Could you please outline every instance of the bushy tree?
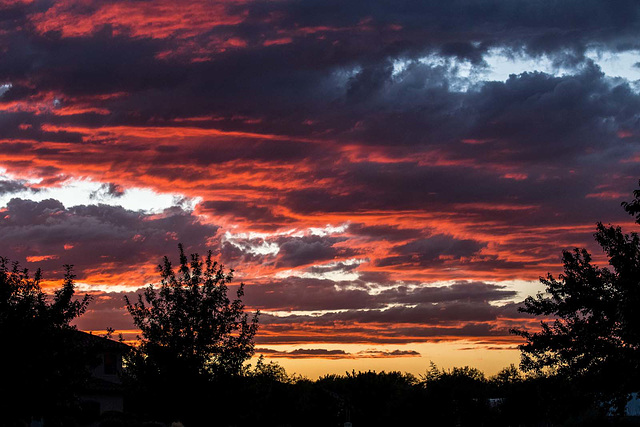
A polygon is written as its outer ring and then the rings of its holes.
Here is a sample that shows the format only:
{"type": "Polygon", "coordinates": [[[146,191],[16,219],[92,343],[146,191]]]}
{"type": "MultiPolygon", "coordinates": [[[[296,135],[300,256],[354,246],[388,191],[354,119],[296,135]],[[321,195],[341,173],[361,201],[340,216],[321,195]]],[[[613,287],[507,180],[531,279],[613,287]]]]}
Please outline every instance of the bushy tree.
{"type": "Polygon", "coordinates": [[[49,296],[40,287],[42,277],[40,269],[31,277],[27,269],[21,269],[18,263],[9,264],[6,258],[0,256],[0,338],[3,348],[0,354],[0,365],[2,369],[2,380],[0,384],[0,410],[4,422],[38,416],[51,417],[68,411],[74,406],[76,393],[88,376],[89,355],[80,347],[76,336],[77,332],[70,322],[85,312],[89,303],[89,297],[76,298],[72,267],[67,265],[62,287],[49,296]]]}
{"type": "Polygon", "coordinates": [[[518,384],[524,381],[525,378],[523,374],[514,364],[510,364],[509,366],[502,369],[496,374],[490,378],[490,381],[493,386],[498,389],[508,387],[514,384],[518,384]]]}
{"type": "MultiPolygon", "coordinates": [[[[595,238],[608,258],[610,267],[599,267],[593,264],[591,255],[584,249],[563,252],[564,272],[556,278],[550,274],[540,280],[546,287],[546,293],[539,293],[534,297],[528,297],[519,311],[554,319],[541,321],[541,331],[533,332],[519,329],[512,331],[526,339],[526,343],[519,347],[522,353],[521,366],[525,370],[559,375],[570,380],[580,381],[585,390],[591,390],[597,399],[612,402],[619,411],[623,409],[629,393],[640,390],[640,291],[640,239],[636,233],[624,234],[620,227],[608,226],[598,223],[595,238]]],[[[640,190],[636,190],[634,202],[622,204],[630,214],[640,215],[640,190]]]]}
{"type": "Polygon", "coordinates": [[[284,368],[278,363],[274,361],[265,362],[263,355],[260,355],[256,362],[255,366],[248,365],[243,371],[243,375],[248,378],[283,383],[293,383],[297,378],[294,376],[289,376],[284,368]]]}
{"type": "Polygon", "coordinates": [[[448,370],[440,369],[432,362],[430,367],[422,378],[422,384],[425,389],[428,403],[437,413],[433,416],[437,425],[444,425],[455,421],[455,425],[476,425],[480,424],[479,420],[486,420],[488,416],[488,383],[483,373],[479,370],[470,366],[456,367],[448,370]]]}
{"type": "Polygon", "coordinates": [[[176,272],[166,256],[159,268],[162,279],[158,290],[150,284],[134,303],[126,297],[126,306],[141,334],[138,352],[130,361],[130,373],[143,377],[161,376],[165,381],[171,378],[185,382],[195,378],[210,378],[217,375],[232,375],[240,373],[244,362],[253,355],[253,338],[258,328],[258,312],[250,320],[241,299],[243,295],[243,283],[238,287],[234,301],[227,297],[227,284],[233,280],[233,271],[225,272],[224,267],[213,260],[210,250],[204,261],[198,254],[192,254],[190,262],[184,253],[183,245],[179,245],[180,264],[176,272]]]}
{"type": "MultiPolygon", "coordinates": [[[[397,371],[385,372],[370,371],[346,372],[345,375],[326,375],[316,380],[316,386],[332,399],[333,412],[334,418],[331,424],[342,425],[348,418],[354,425],[373,426],[410,425],[415,416],[416,410],[422,411],[419,395],[415,393],[417,380],[413,375],[397,371]]],[[[332,414],[327,410],[327,415],[332,414]]]]}

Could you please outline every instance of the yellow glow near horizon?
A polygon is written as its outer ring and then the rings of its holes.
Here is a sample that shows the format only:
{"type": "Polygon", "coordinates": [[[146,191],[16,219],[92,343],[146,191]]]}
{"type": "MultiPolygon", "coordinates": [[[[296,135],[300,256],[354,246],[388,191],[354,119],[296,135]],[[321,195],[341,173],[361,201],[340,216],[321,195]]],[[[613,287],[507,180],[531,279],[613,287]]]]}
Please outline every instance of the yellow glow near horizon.
{"type": "MultiPolygon", "coordinates": [[[[403,346],[395,345],[384,346],[378,345],[361,345],[353,344],[345,345],[325,344],[321,345],[269,346],[269,348],[284,352],[302,348],[308,349],[321,347],[328,350],[343,350],[348,353],[355,353],[373,349],[382,351],[405,350],[412,350],[420,353],[419,357],[356,358],[343,358],[339,359],[323,358],[272,358],[265,355],[265,359],[274,361],[284,367],[289,374],[299,374],[313,380],[327,374],[338,374],[343,375],[347,372],[356,371],[398,371],[410,373],[416,375],[424,374],[432,361],[440,368],[449,369],[453,367],[469,366],[481,370],[488,378],[511,364],[518,365],[520,355],[519,351],[511,346],[504,346],[504,350],[490,349],[469,341],[451,341],[435,343],[414,343],[403,346]]],[[[258,351],[250,363],[255,363],[259,355],[258,351]]]]}

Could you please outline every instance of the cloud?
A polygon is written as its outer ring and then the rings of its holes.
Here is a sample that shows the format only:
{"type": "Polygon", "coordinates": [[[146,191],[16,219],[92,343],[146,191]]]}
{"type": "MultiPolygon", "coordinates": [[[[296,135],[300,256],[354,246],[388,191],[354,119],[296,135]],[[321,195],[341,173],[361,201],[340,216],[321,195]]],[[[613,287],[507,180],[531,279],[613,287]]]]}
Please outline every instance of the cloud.
{"type": "Polygon", "coordinates": [[[278,244],[280,248],[276,265],[282,267],[296,267],[314,262],[316,263],[337,258],[350,257],[358,254],[357,250],[351,248],[339,247],[336,244],[342,242],[346,239],[342,237],[320,236],[309,235],[301,237],[282,237],[278,239],[278,244]]]}
{"type": "Polygon", "coordinates": [[[125,191],[121,186],[115,183],[103,183],[99,189],[95,191],[90,194],[90,199],[114,198],[118,198],[123,196],[125,191]]]}
{"type": "MultiPolygon", "coordinates": [[[[514,292],[505,290],[499,286],[465,283],[436,289],[424,288],[408,294],[391,291],[367,298],[366,293],[344,292],[344,301],[355,300],[359,308],[349,308],[344,304],[333,307],[344,307],[340,310],[305,314],[273,315],[264,311],[261,318],[262,330],[257,338],[258,342],[276,344],[314,342],[336,343],[347,342],[389,344],[447,340],[464,338],[474,340],[487,338],[509,342],[518,341],[508,332],[513,326],[533,326],[531,318],[516,311],[519,304],[502,300],[515,297],[514,292]],[[366,308],[364,302],[375,308],[366,308]],[[473,286],[481,288],[474,292],[473,286]],[[379,307],[387,302],[388,307],[379,307]]],[[[310,293],[309,301],[313,301],[316,294],[310,293]]],[[[331,298],[324,298],[325,304],[331,298]]]]}
{"type": "Polygon", "coordinates": [[[266,355],[270,358],[316,358],[339,359],[352,358],[351,354],[341,350],[313,349],[297,349],[285,352],[263,348],[256,349],[256,353],[266,355]]]}
{"type": "MultiPolygon", "coordinates": [[[[509,334],[507,329],[497,327],[488,323],[468,323],[463,325],[444,328],[440,326],[383,327],[354,326],[350,327],[337,324],[329,326],[320,326],[304,324],[263,325],[261,334],[256,337],[256,342],[261,345],[317,343],[341,343],[364,344],[394,344],[399,345],[420,342],[436,342],[462,340],[503,343],[515,344],[521,341],[509,334]]],[[[529,324],[528,327],[535,327],[535,324],[529,324]]]]}
{"type": "Polygon", "coordinates": [[[275,213],[273,207],[248,201],[223,200],[219,201],[204,201],[198,205],[199,212],[205,213],[214,216],[230,216],[236,221],[245,220],[248,227],[258,224],[263,228],[278,228],[285,224],[292,222],[292,219],[286,216],[275,213]]]}
{"type": "Polygon", "coordinates": [[[0,180],[0,196],[5,196],[3,195],[25,192],[29,192],[36,193],[40,190],[38,188],[34,188],[30,186],[23,180],[0,180]]]}
{"type": "MultiPolygon", "coordinates": [[[[200,223],[197,218],[179,208],[166,209],[160,216],[126,210],[122,207],[103,205],[83,205],[66,208],[58,201],[50,199],[37,202],[14,198],[0,214],[0,231],[5,247],[5,256],[15,261],[25,262],[27,256],[50,255],[54,253],[55,257],[38,263],[50,274],[60,271],[63,263],[74,264],[80,281],[86,278],[101,281],[98,277],[113,274],[125,283],[139,279],[138,273],[131,274],[131,278],[126,277],[127,271],[142,264],[157,263],[164,254],[176,253],[178,242],[188,242],[186,250],[196,250],[202,253],[208,239],[216,234],[218,227],[200,223]]],[[[138,287],[143,287],[147,283],[141,282],[138,287]]]]}
{"type": "Polygon", "coordinates": [[[361,223],[349,225],[349,232],[359,236],[363,236],[374,240],[397,241],[409,240],[411,238],[422,232],[420,229],[412,228],[403,229],[392,225],[369,225],[361,223]]]}
{"type": "MultiPolygon", "coordinates": [[[[370,284],[363,282],[337,282],[332,280],[291,277],[282,280],[247,286],[245,298],[249,305],[257,308],[284,311],[362,310],[374,309],[377,311],[351,313],[364,319],[376,313],[386,312],[390,316],[394,313],[399,321],[407,318],[404,314],[415,310],[406,306],[414,307],[418,304],[423,304],[427,307],[431,307],[434,312],[441,310],[444,318],[445,311],[453,308],[444,304],[460,303],[495,312],[495,308],[487,303],[507,300],[516,297],[516,292],[499,285],[480,282],[460,282],[445,286],[423,286],[415,285],[411,287],[404,284],[384,284],[387,289],[373,291],[370,284]],[[399,304],[404,307],[389,311],[384,309],[390,306],[399,304]]],[[[348,316],[344,313],[336,316],[348,316]]],[[[319,319],[313,316],[308,319],[319,319]]]]}
{"type": "Polygon", "coordinates": [[[524,317],[516,314],[516,304],[508,304],[496,307],[487,303],[476,303],[456,301],[447,303],[433,304],[418,304],[414,306],[398,306],[382,309],[358,310],[349,310],[336,313],[326,313],[318,315],[295,315],[272,317],[265,317],[265,323],[297,323],[308,322],[313,324],[324,325],[347,322],[357,322],[365,324],[386,324],[391,325],[404,324],[447,325],[459,326],[455,323],[466,322],[485,322],[494,321],[505,314],[514,315],[518,317],[524,317]]]}
{"type": "MultiPolygon", "coordinates": [[[[0,71],[0,168],[13,178],[0,180],[0,195],[10,202],[0,212],[0,234],[6,255],[57,278],[64,263],[72,264],[86,286],[142,285],[157,279],[154,265],[182,241],[192,253],[212,248],[220,261],[237,267],[239,278],[247,283],[246,302],[265,311],[261,342],[348,342],[395,343],[462,338],[507,340],[509,322],[528,322],[514,311],[515,292],[498,284],[505,280],[534,280],[548,270],[559,271],[561,248],[591,245],[594,222],[629,222],[618,205],[636,186],[640,161],[640,96],[636,82],[605,74],[602,57],[624,54],[631,70],[640,44],[640,7],[635,0],[535,1],[494,0],[434,2],[396,1],[213,2],[196,0],[186,6],[163,0],[157,2],[35,1],[0,5],[0,43],[4,48],[0,71]],[[144,188],[198,203],[192,211],[175,199],[174,207],[155,215],[99,204],[121,202],[135,188],[144,188]],[[27,200],[74,178],[104,183],[88,205],[66,206],[55,200],[27,200]],[[489,80],[498,57],[505,75],[512,62],[550,63],[546,72],[537,65],[499,81],[489,80]],[[309,230],[334,229],[324,234],[309,230]]],[[[87,323],[96,326],[101,315],[125,329],[120,306],[96,308],[87,323]]]]}
{"type": "Polygon", "coordinates": [[[265,355],[270,358],[288,358],[295,359],[312,358],[335,359],[352,359],[375,358],[389,358],[412,357],[419,357],[421,353],[411,350],[396,350],[388,351],[371,349],[353,353],[349,353],[342,350],[314,349],[297,349],[289,351],[281,351],[264,348],[257,348],[256,353],[265,355]]]}
{"type": "Polygon", "coordinates": [[[382,259],[377,262],[378,266],[399,265],[410,265],[414,267],[421,267],[432,266],[436,264],[441,264],[448,260],[458,260],[471,257],[481,250],[486,244],[474,240],[466,239],[456,239],[450,236],[442,235],[435,235],[427,238],[412,241],[403,245],[397,246],[391,249],[391,253],[398,255],[382,259]]]}

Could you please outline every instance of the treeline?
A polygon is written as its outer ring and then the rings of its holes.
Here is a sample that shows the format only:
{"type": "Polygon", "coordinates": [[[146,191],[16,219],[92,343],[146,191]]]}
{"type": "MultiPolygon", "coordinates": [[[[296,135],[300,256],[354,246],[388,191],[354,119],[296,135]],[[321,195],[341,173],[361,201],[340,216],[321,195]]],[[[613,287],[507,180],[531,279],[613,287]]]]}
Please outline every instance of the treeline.
{"type": "Polygon", "coordinates": [[[341,427],[350,421],[354,427],[411,426],[506,426],[609,425],[634,424],[634,419],[611,416],[595,395],[589,393],[577,383],[555,376],[526,376],[513,365],[488,378],[479,370],[469,367],[441,369],[433,365],[420,376],[398,372],[353,372],[342,375],[326,375],[314,381],[296,376],[290,376],[276,363],[259,360],[256,365],[247,369],[239,376],[215,379],[198,387],[185,383],[181,387],[135,393],[127,398],[127,413],[104,416],[102,426],[142,426],[144,421],[157,420],[167,423],[179,420],[186,426],[243,426],[292,427],[296,426],[341,427]]]}

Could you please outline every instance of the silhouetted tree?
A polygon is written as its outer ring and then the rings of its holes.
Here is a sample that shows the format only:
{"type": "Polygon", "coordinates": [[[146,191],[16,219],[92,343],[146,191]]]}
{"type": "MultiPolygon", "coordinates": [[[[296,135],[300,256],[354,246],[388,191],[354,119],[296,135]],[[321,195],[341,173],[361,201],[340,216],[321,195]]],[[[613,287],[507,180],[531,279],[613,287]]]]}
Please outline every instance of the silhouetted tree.
{"type": "MultiPolygon", "coordinates": [[[[638,189],[633,191],[634,200],[630,202],[622,202],[623,207],[630,215],[635,216],[636,222],[640,224],[640,189],[638,189]]],[[[639,181],[639,187],[640,185],[640,179],[639,181]]]]}
{"type": "Polygon", "coordinates": [[[525,380],[523,373],[513,364],[510,365],[502,369],[496,374],[490,378],[490,382],[495,388],[499,389],[521,383],[525,380]]]}
{"type": "Polygon", "coordinates": [[[422,378],[422,384],[426,391],[427,401],[435,413],[434,418],[436,425],[482,425],[488,418],[489,409],[488,402],[488,383],[484,375],[480,370],[470,367],[455,367],[449,370],[439,369],[435,364],[431,363],[430,367],[422,378]]]}
{"type": "Polygon", "coordinates": [[[57,414],[68,413],[75,404],[75,395],[88,375],[89,356],[75,339],[77,332],[70,322],[85,312],[89,302],[89,297],[75,298],[74,277],[71,266],[67,265],[62,287],[49,296],[40,287],[42,275],[39,269],[32,278],[27,269],[21,269],[17,263],[10,265],[6,258],[0,256],[0,338],[3,348],[0,354],[0,366],[2,379],[0,383],[0,410],[4,424],[27,419],[33,416],[45,416],[51,421],[57,414]]]}
{"type": "Polygon", "coordinates": [[[264,380],[270,382],[291,383],[296,379],[288,375],[284,367],[283,367],[278,363],[274,361],[269,361],[267,364],[264,360],[264,356],[261,354],[256,362],[255,366],[248,365],[243,371],[243,375],[246,377],[255,379],[264,380]]]}
{"type": "MultiPolygon", "coordinates": [[[[623,410],[629,393],[640,390],[640,242],[637,233],[623,234],[620,227],[608,226],[598,223],[595,238],[607,256],[611,268],[601,268],[592,264],[591,255],[584,249],[563,252],[564,273],[555,278],[550,274],[540,280],[546,287],[546,293],[539,293],[534,297],[528,297],[520,311],[539,316],[554,317],[554,321],[541,321],[541,331],[535,333],[519,329],[512,331],[525,338],[527,342],[519,347],[522,353],[521,366],[524,370],[557,374],[566,379],[579,381],[585,390],[591,390],[597,399],[612,402],[619,412],[623,410]]],[[[640,215],[640,190],[636,190],[634,202],[622,204],[630,214],[640,215]]]]}
{"type": "Polygon", "coordinates": [[[258,312],[250,321],[242,303],[244,284],[237,289],[237,298],[232,301],[227,297],[227,284],[233,280],[233,271],[225,272],[223,266],[212,260],[211,251],[203,262],[198,254],[192,254],[190,262],[185,255],[183,246],[179,244],[180,256],[180,265],[176,273],[166,255],[159,268],[162,279],[158,291],[150,284],[134,304],[126,297],[126,306],[136,325],[141,331],[140,351],[144,354],[145,363],[161,374],[176,373],[180,375],[235,374],[240,372],[243,364],[253,353],[253,340],[258,324],[258,312]]]}
{"type": "Polygon", "coordinates": [[[348,418],[354,425],[373,426],[408,425],[415,416],[416,411],[422,412],[421,403],[415,390],[416,379],[413,375],[396,371],[388,372],[377,372],[373,371],[359,372],[352,371],[343,375],[325,375],[317,380],[316,385],[325,394],[325,398],[332,399],[327,404],[333,401],[329,407],[334,413],[327,411],[325,416],[334,415],[330,425],[342,425],[348,418]]]}
{"type": "Polygon", "coordinates": [[[135,302],[125,297],[127,309],[141,333],[138,346],[127,358],[125,381],[130,392],[130,406],[141,412],[167,417],[177,417],[189,424],[205,422],[203,417],[210,417],[212,405],[222,407],[228,404],[228,398],[223,391],[238,387],[239,379],[235,379],[242,371],[243,363],[252,356],[254,349],[253,339],[258,327],[258,312],[249,318],[241,299],[244,293],[244,285],[240,284],[232,301],[228,296],[228,284],[233,280],[233,270],[225,271],[222,265],[213,260],[211,250],[203,260],[198,254],[194,254],[188,259],[181,244],[179,248],[179,266],[175,271],[167,256],[159,266],[161,281],[158,290],[150,284],[135,302]]]}

